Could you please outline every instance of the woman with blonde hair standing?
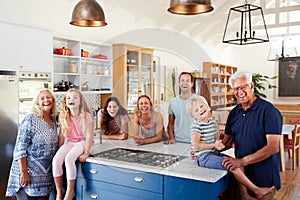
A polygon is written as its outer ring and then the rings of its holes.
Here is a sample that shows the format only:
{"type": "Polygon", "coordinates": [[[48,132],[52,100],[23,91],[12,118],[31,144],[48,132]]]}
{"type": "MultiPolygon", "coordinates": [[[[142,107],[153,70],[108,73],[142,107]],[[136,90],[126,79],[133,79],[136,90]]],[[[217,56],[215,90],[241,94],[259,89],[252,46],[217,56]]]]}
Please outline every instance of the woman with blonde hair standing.
{"type": "Polygon", "coordinates": [[[48,89],[41,89],[34,100],[32,106],[31,113],[26,116],[19,125],[18,133],[14,150],[13,159],[9,177],[6,195],[8,197],[16,196],[17,200],[33,199],[44,200],[48,200],[53,187],[53,177],[51,171],[51,165],[52,159],[57,150],[58,144],[56,116],[57,116],[56,103],[54,96],[48,89]]]}

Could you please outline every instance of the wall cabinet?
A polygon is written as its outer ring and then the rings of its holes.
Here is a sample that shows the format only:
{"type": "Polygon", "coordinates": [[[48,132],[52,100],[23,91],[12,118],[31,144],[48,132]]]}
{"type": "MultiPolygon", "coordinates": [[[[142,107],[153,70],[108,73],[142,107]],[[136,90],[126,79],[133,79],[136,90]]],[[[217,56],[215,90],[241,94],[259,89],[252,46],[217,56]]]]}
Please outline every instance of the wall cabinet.
{"type": "Polygon", "coordinates": [[[19,66],[19,70],[28,71],[51,72],[52,66],[52,55],[51,57],[52,49],[52,40],[53,36],[51,32],[39,29],[32,28],[23,26],[17,26],[16,35],[16,39],[17,49],[16,54],[17,62],[17,66],[19,66]]]}
{"type": "Polygon", "coordinates": [[[212,110],[216,110],[217,108],[221,108],[231,106],[233,106],[237,104],[237,102],[229,84],[228,83],[229,78],[237,71],[237,67],[231,66],[210,62],[204,62],[203,65],[203,69],[204,71],[207,75],[210,80],[209,88],[210,94],[210,105],[212,110]]]}
{"type": "Polygon", "coordinates": [[[113,68],[115,72],[113,76],[113,86],[114,90],[113,95],[118,97],[122,105],[127,108],[128,112],[133,112],[138,96],[145,94],[149,96],[153,100],[154,89],[153,88],[153,49],[146,48],[125,44],[113,44],[113,68]]]}
{"type": "Polygon", "coordinates": [[[53,72],[54,92],[63,92],[67,90],[71,87],[75,87],[79,89],[84,92],[91,92],[103,94],[112,93],[112,76],[113,72],[112,67],[112,50],[111,45],[106,45],[75,40],[57,37],[54,37],[53,44],[53,72]],[[57,52],[57,49],[59,49],[63,53],[57,52]],[[86,54],[88,51],[88,55],[86,54]]]}
{"type": "Polygon", "coordinates": [[[16,45],[14,44],[16,43],[15,38],[15,26],[11,24],[5,23],[0,22],[1,31],[0,32],[0,56],[1,54],[0,65],[1,69],[12,69],[16,70],[17,68],[15,57],[16,57],[15,52],[16,45]]]}
{"type": "Polygon", "coordinates": [[[1,45],[0,50],[0,54],[4,55],[1,59],[0,64],[1,68],[5,69],[5,68],[9,69],[26,71],[52,72],[52,34],[50,31],[34,28],[13,24],[1,22],[0,23],[1,30],[0,35],[0,41],[1,45]]]}

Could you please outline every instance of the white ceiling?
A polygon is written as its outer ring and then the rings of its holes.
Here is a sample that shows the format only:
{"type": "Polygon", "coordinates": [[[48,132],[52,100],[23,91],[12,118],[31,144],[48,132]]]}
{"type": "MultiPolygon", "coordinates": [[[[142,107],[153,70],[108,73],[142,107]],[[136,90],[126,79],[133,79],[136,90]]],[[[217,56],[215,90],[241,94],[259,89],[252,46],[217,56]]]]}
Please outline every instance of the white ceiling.
{"type": "MultiPolygon", "coordinates": [[[[108,26],[96,28],[88,28],[77,27],[69,25],[73,8],[81,0],[49,0],[45,1],[35,0],[28,0],[24,1],[14,0],[0,0],[0,19],[24,25],[45,28],[53,31],[54,35],[71,35],[85,40],[106,41],[114,37],[126,32],[149,28],[154,29],[168,30],[183,35],[196,42],[202,44],[209,42],[214,46],[221,43],[227,18],[230,8],[242,5],[246,2],[243,0],[210,0],[214,9],[212,12],[190,16],[177,15],[169,13],[168,10],[170,0],[96,0],[102,7],[105,13],[108,26]]],[[[300,0],[248,0],[248,3],[262,7],[270,39],[294,36],[300,37],[300,0]]],[[[263,27],[257,20],[256,33],[263,27]]],[[[239,22],[234,25],[238,26],[239,22]]]]}
{"type": "MultiPolygon", "coordinates": [[[[213,12],[190,16],[175,15],[168,12],[167,10],[169,6],[169,0],[102,0],[103,5],[102,6],[106,15],[113,13],[118,9],[123,9],[131,12],[134,14],[136,23],[149,19],[154,20],[157,28],[163,28],[172,29],[177,32],[184,34],[191,38],[200,37],[204,41],[222,37],[224,30],[227,17],[230,8],[242,5],[246,2],[244,1],[230,0],[212,0],[212,5],[214,8],[213,12]]],[[[271,38],[277,37],[300,36],[300,0],[257,0],[249,1],[247,3],[262,7],[264,14],[269,36],[271,38]]],[[[263,26],[257,26],[257,29],[263,28],[263,26]]]]}

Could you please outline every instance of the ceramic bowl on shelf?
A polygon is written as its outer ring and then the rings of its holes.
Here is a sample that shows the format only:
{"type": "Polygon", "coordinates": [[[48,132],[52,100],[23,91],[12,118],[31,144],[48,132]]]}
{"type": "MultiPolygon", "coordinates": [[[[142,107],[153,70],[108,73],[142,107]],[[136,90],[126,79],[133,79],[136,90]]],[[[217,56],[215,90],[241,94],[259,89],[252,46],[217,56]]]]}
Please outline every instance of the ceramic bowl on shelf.
{"type": "Polygon", "coordinates": [[[107,59],[107,56],[100,54],[96,55],[94,55],[93,58],[100,59],[107,59]]]}

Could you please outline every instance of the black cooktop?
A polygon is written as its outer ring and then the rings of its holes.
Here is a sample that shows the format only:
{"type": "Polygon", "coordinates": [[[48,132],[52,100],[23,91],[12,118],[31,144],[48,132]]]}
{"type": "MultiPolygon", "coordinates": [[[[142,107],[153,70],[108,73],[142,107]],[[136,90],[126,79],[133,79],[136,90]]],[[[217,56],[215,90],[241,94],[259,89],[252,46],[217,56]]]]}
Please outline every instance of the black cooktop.
{"type": "Polygon", "coordinates": [[[185,156],[181,156],[170,154],[152,152],[150,151],[138,150],[123,148],[115,148],[110,150],[109,150],[92,155],[95,157],[102,158],[103,158],[126,162],[143,164],[152,166],[167,167],[187,157],[185,156]]]}

